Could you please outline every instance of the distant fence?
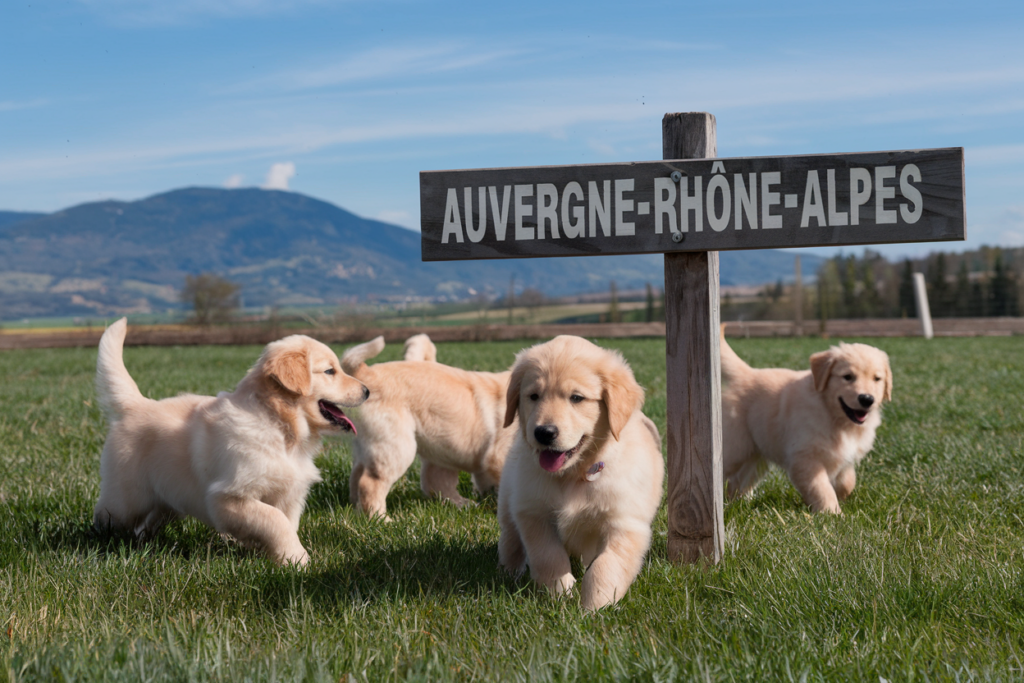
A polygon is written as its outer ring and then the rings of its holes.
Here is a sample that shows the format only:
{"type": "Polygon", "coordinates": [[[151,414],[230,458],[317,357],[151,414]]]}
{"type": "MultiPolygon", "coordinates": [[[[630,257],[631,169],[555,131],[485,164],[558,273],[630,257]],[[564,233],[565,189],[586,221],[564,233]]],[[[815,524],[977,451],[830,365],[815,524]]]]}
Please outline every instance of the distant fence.
{"type": "MultiPolygon", "coordinates": [[[[437,342],[474,341],[507,341],[521,339],[547,339],[564,333],[587,337],[620,338],[665,337],[665,324],[661,322],[632,323],[543,325],[479,325],[455,327],[323,328],[298,329],[265,327],[130,327],[126,343],[131,346],[220,345],[263,345],[289,334],[305,334],[330,344],[347,344],[366,341],[381,334],[388,343],[400,343],[413,334],[426,333],[437,342]]],[[[20,332],[0,331],[0,349],[95,347],[103,330],[93,329],[20,332]]],[[[862,319],[828,320],[825,331],[830,338],[853,337],[906,337],[921,336],[920,321],[911,319],[862,319]]],[[[1024,335],[1024,318],[938,318],[933,320],[935,336],[997,336],[1024,335]]],[[[797,331],[793,321],[732,321],[726,323],[726,335],[732,337],[793,337],[797,331]]],[[[818,321],[807,321],[802,324],[802,334],[809,336],[821,335],[818,321]]]]}

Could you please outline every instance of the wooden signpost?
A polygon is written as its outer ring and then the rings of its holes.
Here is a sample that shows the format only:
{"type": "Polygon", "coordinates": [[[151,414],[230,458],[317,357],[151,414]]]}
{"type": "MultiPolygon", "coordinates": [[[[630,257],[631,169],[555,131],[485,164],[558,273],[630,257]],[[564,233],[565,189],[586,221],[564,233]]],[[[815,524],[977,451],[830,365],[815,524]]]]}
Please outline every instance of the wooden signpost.
{"type": "Polygon", "coordinates": [[[422,260],[429,261],[658,253],[665,253],[669,557],[676,562],[720,561],[724,548],[719,341],[718,250],[961,240],[965,238],[963,148],[776,157],[717,158],[715,118],[709,113],[666,114],[663,120],[663,161],[606,164],[421,172],[422,260]]]}

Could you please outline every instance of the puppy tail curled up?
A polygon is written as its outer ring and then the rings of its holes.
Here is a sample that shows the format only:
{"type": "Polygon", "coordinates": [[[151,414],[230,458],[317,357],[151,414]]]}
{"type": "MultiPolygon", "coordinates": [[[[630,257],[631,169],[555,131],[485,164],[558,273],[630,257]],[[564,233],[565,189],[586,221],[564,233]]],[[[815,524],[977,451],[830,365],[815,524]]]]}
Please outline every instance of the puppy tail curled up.
{"type": "Polygon", "coordinates": [[[745,375],[751,371],[751,367],[736,354],[731,348],[727,342],[725,336],[725,324],[723,323],[720,328],[720,357],[722,380],[726,382],[731,382],[745,375]]]}
{"type": "Polygon", "coordinates": [[[437,358],[437,352],[436,347],[430,339],[428,335],[421,333],[408,338],[405,343],[403,358],[406,361],[415,361],[436,362],[437,358]]]}
{"type": "Polygon", "coordinates": [[[385,343],[383,336],[378,336],[368,342],[358,345],[347,350],[343,355],[341,359],[342,370],[355,378],[359,371],[365,369],[365,361],[378,355],[384,349],[385,343]]]}
{"type": "Polygon", "coordinates": [[[99,344],[95,384],[100,404],[109,420],[119,419],[129,407],[145,399],[135,382],[129,374],[123,362],[123,346],[127,330],[127,318],[121,318],[106,329],[99,344]]]}

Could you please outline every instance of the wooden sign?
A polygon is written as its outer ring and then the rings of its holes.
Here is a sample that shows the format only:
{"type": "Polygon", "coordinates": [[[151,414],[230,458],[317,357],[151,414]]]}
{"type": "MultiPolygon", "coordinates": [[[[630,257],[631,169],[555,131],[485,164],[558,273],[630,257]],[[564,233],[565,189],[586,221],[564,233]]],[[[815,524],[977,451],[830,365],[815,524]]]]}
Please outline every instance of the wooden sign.
{"type": "Polygon", "coordinates": [[[420,172],[423,261],[698,251],[965,240],[964,157],[962,148],[797,156],[693,159],[609,164],[420,172]]]}

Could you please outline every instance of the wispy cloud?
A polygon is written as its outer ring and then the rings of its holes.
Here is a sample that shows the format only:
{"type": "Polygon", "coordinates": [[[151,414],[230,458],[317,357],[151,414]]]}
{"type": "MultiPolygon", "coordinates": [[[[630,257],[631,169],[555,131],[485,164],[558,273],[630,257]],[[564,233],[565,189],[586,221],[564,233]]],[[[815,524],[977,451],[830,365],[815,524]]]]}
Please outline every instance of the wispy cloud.
{"type": "Polygon", "coordinates": [[[236,91],[264,91],[269,88],[290,91],[333,87],[362,82],[376,82],[391,78],[405,78],[473,68],[488,64],[520,54],[522,50],[506,49],[476,50],[464,45],[445,44],[413,47],[407,46],[376,48],[325,64],[302,68],[292,68],[276,72],[265,77],[241,83],[229,90],[236,91]]]}
{"type": "Polygon", "coordinates": [[[21,110],[44,106],[48,104],[50,100],[44,99],[32,99],[34,100],[20,101],[0,101],[0,112],[21,110]]]}
{"type": "Polygon", "coordinates": [[[114,24],[135,25],[175,25],[205,18],[231,18],[251,16],[265,16],[289,13],[309,7],[330,4],[330,0],[77,0],[93,12],[114,24]]]}

